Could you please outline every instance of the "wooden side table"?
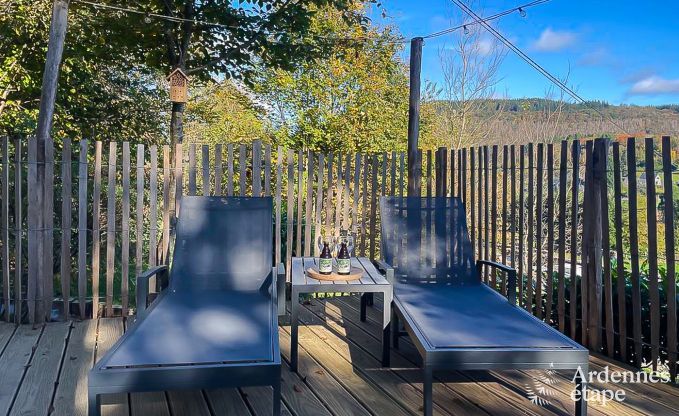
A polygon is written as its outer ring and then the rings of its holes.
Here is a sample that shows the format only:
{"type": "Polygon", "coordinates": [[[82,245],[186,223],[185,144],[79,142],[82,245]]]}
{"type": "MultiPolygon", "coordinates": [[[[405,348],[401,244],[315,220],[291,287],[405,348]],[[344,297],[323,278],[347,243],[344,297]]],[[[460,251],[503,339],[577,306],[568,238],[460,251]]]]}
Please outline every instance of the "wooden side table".
{"type": "MultiPolygon", "coordinates": [[[[298,361],[298,352],[299,296],[305,293],[331,293],[335,292],[352,293],[382,293],[384,297],[383,307],[382,356],[382,365],[386,367],[390,365],[390,330],[391,306],[393,295],[392,287],[388,280],[377,270],[369,259],[364,257],[351,259],[352,266],[361,268],[365,271],[359,280],[349,281],[330,281],[318,280],[307,276],[305,270],[312,265],[317,265],[317,258],[311,257],[296,257],[292,259],[291,316],[291,370],[297,373],[298,361]]],[[[365,314],[362,310],[361,319],[365,321],[365,314]]],[[[365,302],[361,302],[361,307],[365,309],[365,302]]],[[[388,276],[393,274],[393,270],[387,272],[388,276]]]]}

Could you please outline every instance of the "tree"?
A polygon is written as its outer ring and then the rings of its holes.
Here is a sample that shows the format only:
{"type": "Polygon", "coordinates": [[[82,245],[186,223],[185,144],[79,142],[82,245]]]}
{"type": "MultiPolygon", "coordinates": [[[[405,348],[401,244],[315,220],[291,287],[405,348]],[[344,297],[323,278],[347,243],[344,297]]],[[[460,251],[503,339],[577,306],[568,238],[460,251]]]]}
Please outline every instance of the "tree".
{"type": "MultiPolygon", "coordinates": [[[[87,137],[106,140],[161,141],[166,124],[160,103],[167,98],[155,71],[125,54],[124,49],[114,45],[120,40],[107,31],[110,16],[95,13],[91,9],[80,6],[69,17],[69,24],[58,87],[53,135],[57,139],[65,137],[87,137]]],[[[15,0],[0,6],[0,131],[6,134],[33,134],[36,127],[42,75],[47,46],[51,1],[15,0]]]]}
{"type": "Polygon", "coordinates": [[[238,143],[248,143],[254,139],[263,139],[270,142],[271,134],[270,126],[266,118],[265,110],[254,103],[251,95],[246,91],[245,87],[230,80],[227,80],[220,84],[210,84],[196,92],[188,104],[186,114],[187,122],[185,139],[190,142],[213,143],[233,142],[238,143]]]}
{"type": "Polygon", "coordinates": [[[444,100],[441,104],[441,129],[449,141],[449,147],[457,149],[470,144],[478,143],[488,136],[489,131],[501,112],[501,107],[490,114],[486,113],[481,117],[481,113],[488,100],[494,98],[496,85],[500,81],[499,70],[506,53],[497,40],[484,38],[484,30],[481,26],[473,24],[468,16],[462,22],[468,24],[463,31],[455,32],[452,46],[446,45],[439,50],[439,57],[444,80],[442,87],[444,100]]]}
{"type": "MultiPolygon", "coordinates": [[[[226,0],[153,0],[142,6],[135,1],[129,0],[116,3],[122,6],[142,7],[148,18],[122,19],[109,27],[110,32],[129,37],[123,42],[129,55],[146,62],[149,67],[166,72],[178,68],[202,82],[222,78],[238,78],[250,83],[253,75],[260,66],[291,69],[299,62],[322,55],[332,43],[332,40],[308,37],[308,33],[315,12],[318,8],[330,5],[340,12],[342,18],[348,22],[360,24],[366,21],[363,14],[354,13],[351,0],[312,0],[300,1],[278,0],[248,0],[237,2],[226,0]],[[168,16],[173,19],[155,18],[154,14],[168,16]]],[[[171,134],[173,141],[181,142],[183,138],[183,116],[185,104],[175,102],[172,107],[171,134]]]]}
{"type": "MultiPolygon", "coordinates": [[[[404,151],[406,147],[408,108],[408,69],[398,57],[402,47],[398,34],[390,26],[382,29],[373,26],[351,25],[341,18],[341,11],[326,6],[318,12],[311,25],[311,35],[325,33],[330,36],[345,37],[353,39],[335,44],[327,56],[320,59],[305,62],[292,71],[280,69],[263,71],[254,90],[268,107],[277,141],[290,147],[315,151],[404,151]]],[[[354,7],[355,13],[364,13],[364,7],[358,3],[354,7]]],[[[427,132],[427,119],[426,114],[423,121],[423,134],[427,132]]]]}

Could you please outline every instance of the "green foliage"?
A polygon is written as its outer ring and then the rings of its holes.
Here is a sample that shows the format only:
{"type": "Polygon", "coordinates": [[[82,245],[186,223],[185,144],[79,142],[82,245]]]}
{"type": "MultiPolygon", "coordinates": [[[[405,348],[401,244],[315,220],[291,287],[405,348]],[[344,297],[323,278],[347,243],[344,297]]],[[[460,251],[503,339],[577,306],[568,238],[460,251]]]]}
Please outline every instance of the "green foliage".
{"type": "Polygon", "coordinates": [[[221,84],[210,84],[196,93],[187,108],[187,120],[185,138],[190,142],[213,143],[229,142],[248,143],[255,139],[262,139],[269,142],[270,133],[263,109],[255,105],[251,99],[244,91],[231,81],[227,80],[221,84]]]}
{"type": "MultiPolygon", "coordinates": [[[[74,138],[86,136],[107,140],[158,141],[162,139],[166,121],[160,106],[166,95],[154,72],[126,55],[115,44],[115,40],[108,31],[106,21],[80,4],[71,11],[58,89],[53,135],[57,139],[68,136],[74,138]]],[[[46,54],[51,12],[51,1],[16,0],[3,6],[0,15],[0,116],[0,133],[32,134],[36,127],[44,62],[46,54]]]]}
{"type": "MultiPolygon", "coordinates": [[[[333,47],[330,54],[323,58],[305,62],[292,71],[277,69],[263,71],[255,87],[255,92],[268,107],[277,142],[292,148],[300,148],[316,151],[370,152],[391,150],[404,151],[406,146],[408,110],[408,80],[407,67],[397,58],[402,45],[395,42],[397,35],[391,27],[382,29],[349,24],[341,18],[341,12],[332,8],[323,8],[316,16],[311,25],[311,33],[331,36],[359,38],[364,40],[338,44],[333,47]]],[[[422,131],[427,132],[427,118],[424,117],[422,131]]],[[[356,6],[358,11],[362,10],[361,6],[356,6]]]]}

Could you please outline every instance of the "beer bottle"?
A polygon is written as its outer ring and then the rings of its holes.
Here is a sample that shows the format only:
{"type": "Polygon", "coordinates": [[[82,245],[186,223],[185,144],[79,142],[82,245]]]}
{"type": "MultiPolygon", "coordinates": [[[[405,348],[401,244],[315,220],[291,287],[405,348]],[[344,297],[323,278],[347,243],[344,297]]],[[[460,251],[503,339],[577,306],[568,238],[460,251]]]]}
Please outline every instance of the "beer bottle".
{"type": "Polygon", "coordinates": [[[328,275],[332,273],[332,257],[329,246],[328,242],[324,242],[322,251],[319,260],[319,273],[321,274],[328,275]]]}
{"type": "Polygon", "coordinates": [[[337,262],[338,274],[345,275],[350,274],[351,265],[350,264],[350,258],[347,246],[346,241],[342,241],[338,255],[337,262]]]}

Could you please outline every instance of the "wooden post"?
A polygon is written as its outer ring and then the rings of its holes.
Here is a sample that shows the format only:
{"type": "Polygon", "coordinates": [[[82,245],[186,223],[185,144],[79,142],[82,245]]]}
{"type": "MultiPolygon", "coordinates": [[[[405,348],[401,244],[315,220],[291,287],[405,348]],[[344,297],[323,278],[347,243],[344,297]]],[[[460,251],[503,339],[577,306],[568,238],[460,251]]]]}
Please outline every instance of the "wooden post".
{"type": "Polygon", "coordinates": [[[51,132],[61,59],[63,52],[68,20],[68,12],[69,0],[55,0],[53,6],[46,60],[43,75],[41,90],[40,106],[36,134],[36,172],[34,185],[36,192],[34,199],[36,209],[41,210],[35,218],[33,226],[37,230],[35,253],[38,258],[38,280],[43,291],[50,292],[40,294],[38,303],[43,302],[43,307],[38,309],[35,317],[37,321],[43,321],[50,318],[52,295],[52,281],[45,282],[52,277],[52,273],[46,273],[46,263],[52,259],[52,246],[48,247],[49,254],[45,252],[45,245],[50,243],[52,230],[47,231],[45,225],[45,217],[50,215],[50,224],[54,215],[52,207],[45,207],[45,198],[47,190],[45,186],[46,172],[46,144],[51,132]]]}
{"type": "MultiPolygon", "coordinates": [[[[658,251],[656,206],[657,202],[656,197],[654,159],[654,145],[653,138],[649,137],[645,139],[645,159],[647,224],[648,246],[648,288],[650,304],[651,348],[651,364],[654,371],[657,370],[657,364],[659,357],[660,331],[660,306],[658,282],[659,271],[658,270],[658,251]]],[[[670,200],[665,202],[671,204],[675,201],[670,200]]]]}
{"type": "Polygon", "coordinates": [[[588,142],[586,148],[587,160],[586,164],[585,197],[583,208],[583,271],[582,283],[583,309],[582,313],[583,321],[583,341],[587,339],[591,348],[598,352],[601,344],[600,337],[601,322],[602,278],[602,215],[601,194],[603,187],[602,181],[606,181],[606,169],[607,143],[606,139],[598,139],[593,142],[588,142]]]}
{"type": "Polygon", "coordinates": [[[408,196],[419,196],[421,192],[421,166],[418,151],[419,127],[420,97],[420,79],[423,38],[416,37],[411,40],[410,67],[409,115],[408,126],[408,196]]]}

